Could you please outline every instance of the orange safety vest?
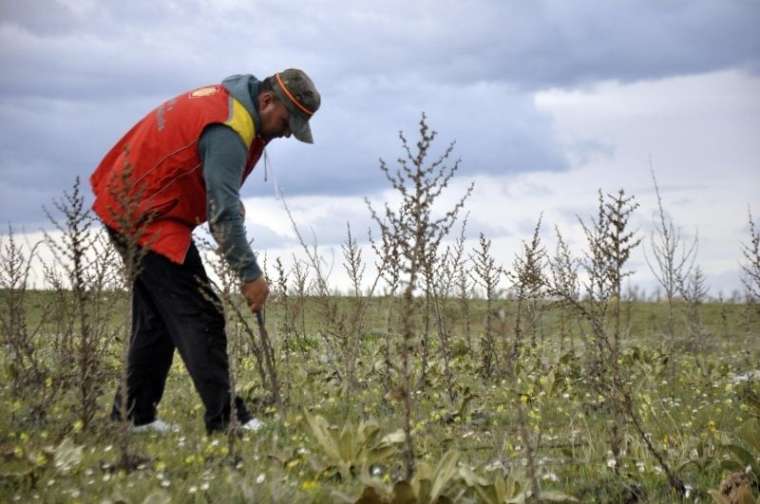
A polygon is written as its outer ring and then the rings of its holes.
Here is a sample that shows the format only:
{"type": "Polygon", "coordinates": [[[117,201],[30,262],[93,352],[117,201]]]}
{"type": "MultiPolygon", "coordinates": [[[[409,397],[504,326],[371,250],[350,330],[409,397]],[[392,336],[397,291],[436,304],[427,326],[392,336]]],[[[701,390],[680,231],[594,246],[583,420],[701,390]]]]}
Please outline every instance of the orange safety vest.
{"type": "Polygon", "coordinates": [[[134,233],[139,244],[178,263],[183,263],[192,239],[191,235],[194,228],[207,220],[206,192],[198,146],[202,133],[207,126],[218,123],[227,125],[237,132],[248,150],[248,157],[241,181],[241,185],[253,169],[267,143],[255,134],[255,125],[252,117],[242,104],[221,85],[213,85],[190,91],[165,102],[147,115],[122,137],[103,159],[90,178],[95,198],[93,210],[106,225],[124,234],[134,233]],[[134,231],[124,231],[130,225],[134,231]]]}

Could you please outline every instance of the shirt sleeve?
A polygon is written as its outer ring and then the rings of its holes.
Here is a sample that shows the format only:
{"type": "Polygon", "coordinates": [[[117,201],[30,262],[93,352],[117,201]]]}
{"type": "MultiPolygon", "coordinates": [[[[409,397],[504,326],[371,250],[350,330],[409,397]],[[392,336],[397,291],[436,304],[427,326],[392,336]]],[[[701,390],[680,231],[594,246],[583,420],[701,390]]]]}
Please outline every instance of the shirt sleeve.
{"type": "Polygon", "coordinates": [[[204,130],[199,143],[199,151],[202,163],[207,196],[207,217],[211,233],[221,248],[224,256],[229,265],[239,276],[242,282],[253,281],[262,275],[254,254],[247,240],[239,193],[243,172],[247,158],[247,151],[238,134],[230,127],[220,124],[214,124],[204,130]]]}

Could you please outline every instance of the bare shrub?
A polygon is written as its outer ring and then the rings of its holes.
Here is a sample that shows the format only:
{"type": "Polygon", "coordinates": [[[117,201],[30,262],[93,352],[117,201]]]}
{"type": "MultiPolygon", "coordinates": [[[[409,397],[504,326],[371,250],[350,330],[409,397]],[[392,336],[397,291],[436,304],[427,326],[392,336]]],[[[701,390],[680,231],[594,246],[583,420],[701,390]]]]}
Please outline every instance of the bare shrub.
{"type": "Polygon", "coordinates": [[[742,266],[742,282],[744,286],[747,300],[755,306],[759,315],[760,313],[760,228],[755,225],[751,211],[749,209],[748,214],[749,238],[749,243],[742,244],[742,253],[744,260],[742,266]]]}
{"type": "Polygon", "coordinates": [[[330,290],[328,282],[329,272],[324,272],[324,263],[315,237],[312,247],[307,244],[299,229],[282,193],[281,200],[298,240],[307,256],[311,270],[314,274],[314,286],[316,293],[316,302],[326,322],[322,327],[319,333],[328,350],[327,356],[334,366],[333,372],[343,384],[343,394],[350,395],[356,388],[355,367],[359,346],[359,338],[364,331],[369,303],[381,278],[385,257],[381,257],[382,263],[365,296],[356,290],[361,283],[364,270],[359,249],[349,230],[348,237],[344,250],[346,259],[345,265],[348,273],[355,276],[352,280],[355,287],[355,294],[349,306],[342,306],[337,296],[330,290]]]}
{"type": "Polygon", "coordinates": [[[696,256],[698,241],[696,237],[689,244],[685,239],[680,228],[676,226],[673,220],[665,211],[659,186],[653,170],[651,174],[657,200],[657,209],[655,220],[655,229],[651,232],[649,242],[651,250],[651,260],[645,249],[645,258],[650,270],[663,290],[668,306],[666,332],[671,342],[675,338],[674,315],[674,301],[686,279],[690,275],[696,256]]]}
{"type": "MultiPolygon", "coordinates": [[[[427,351],[427,342],[417,339],[417,318],[419,302],[415,296],[421,280],[433,278],[432,271],[440,241],[448,234],[473,187],[469,187],[464,196],[440,217],[434,216],[432,207],[460,166],[459,159],[450,166],[446,164],[453,150],[453,143],[434,161],[427,163],[430,147],[436,135],[436,131],[431,131],[423,114],[419,124],[419,138],[414,153],[402,131],[399,135],[405,155],[398,159],[399,168],[392,171],[381,158],[380,167],[393,188],[401,198],[400,206],[394,210],[387,202],[381,215],[367,202],[373,219],[388,242],[395,243],[398,248],[399,267],[402,273],[400,277],[403,287],[403,305],[401,311],[401,341],[398,347],[400,383],[398,388],[403,405],[405,440],[404,461],[407,480],[411,479],[414,473],[415,459],[413,443],[411,434],[413,413],[411,391],[415,374],[411,358],[416,349],[421,349],[423,356],[420,364],[423,371],[427,365],[424,355],[427,351]]],[[[429,289],[425,290],[427,300],[429,295],[429,289]]]]}
{"type": "Polygon", "coordinates": [[[707,343],[707,329],[703,321],[702,311],[702,307],[708,295],[708,289],[706,285],[705,278],[700,267],[695,266],[688,278],[682,280],[679,286],[679,291],[686,304],[686,311],[685,315],[689,346],[689,350],[694,354],[697,365],[703,373],[707,372],[701,357],[707,343]]]}
{"type": "Polygon", "coordinates": [[[496,317],[495,302],[499,295],[499,286],[500,278],[503,273],[501,266],[497,266],[496,261],[491,252],[491,240],[487,238],[480,232],[479,247],[471,256],[472,266],[470,273],[474,283],[483,289],[486,302],[486,311],[484,321],[483,335],[480,340],[480,374],[485,377],[491,377],[499,366],[498,359],[498,353],[496,345],[494,321],[496,317]]]}
{"type": "Polygon", "coordinates": [[[536,223],[530,243],[523,241],[521,252],[514,258],[512,271],[507,274],[512,281],[516,304],[514,328],[515,335],[511,349],[506,357],[505,365],[507,372],[511,374],[515,365],[519,362],[521,355],[525,328],[530,332],[530,348],[533,352],[537,347],[536,337],[538,320],[541,315],[541,302],[543,301],[545,280],[544,271],[547,256],[540,239],[541,217],[536,223]]]}
{"type": "Polygon", "coordinates": [[[624,269],[632,251],[641,242],[634,233],[628,230],[630,218],[638,206],[622,189],[615,195],[608,194],[606,198],[599,192],[597,217],[588,223],[580,220],[589,247],[581,266],[588,277],[583,286],[586,293],[586,300],[578,297],[572,268],[573,260],[563,252],[554,257],[551,268],[552,274],[548,292],[570,306],[589,325],[593,347],[589,352],[590,384],[596,392],[604,397],[608,415],[612,415],[609,435],[609,442],[614,462],[613,467],[616,472],[620,470],[624,433],[621,429],[630,424],[665,474],[673,490],[682,496],[685,491],[684,485],[667,462],[663,453],[653,444],[644,427],[635,396],[620,364],[620,345],[622,333],[622,279],[632,273],[624,269]]]}
{"type": "Polygon", "coordinates": [[[16,400],[23,399],[28,408],[29,417],[33,422],[44,421],[51,403],[57,399],[61,390],[60,363],[53,352],[46,351],[45,347],[50,347],[51,340],[57,341],[57,336],[45,332],[51,319],[52,312],[44,309],[35,299],[34,293],[30,291],[29,279],[32,266],[37,256],[38,242],[31,245],[26,252],[16,239],[13,228],[9,225],[7,235],[0,240],[0,335],[0,344],[3,349],[3,361],[4,375],[9,381],[11,396],[16,400]],[[41,315],[35,316],[34,311],[40,311],[41,315]]]}
{"type": "Polygon", "coordinates": [[[391,356],[398,309],[398,304],[397,294],[399,290],[401,274],[399,248],[398,243],[392,240],[391,236],[387,234],[381,234],[379,240],[374,239],[370,229],[369,238],[371,246],[378,258],[376,265],[381,279],[385,282],[384,299],[385,303],[383,320],[384,320],[382,349],[383,361],[382,381],[385,393],[390,391],[393,380],[393,373],[397,371],[394,365],[394,361],[391,356]]]}
{"type": "Polygon", "coordinates": [[[566,242],[560,232],[555,226],[555,233],[557,242],[554,254],[548,261],[549,270],[548,285],[557,287],[561,290],[563,298],[559,302],[560,350],[564,351],[565,342],[570,334],[570,352],[575,351],[575,342],[569,329],[571,310],[573,305],[580,300],[580,289],[578,275],[580,264],[578,260],[574,258],[566,242]]]}
{"type": "Polygon", "coordinates": [[[292,271],[295,290],[296,300],[292,307],[293,312],[291,318],[293,325],[293,330],[296,336],[300,335],[300,349],[305,353],[307,347],[306,324],[306,296],[309,286],[309,278],[310,268],[307,262],[302,261],[293,254],[293,267],[292,271]]]}
{"type": "Polygon", "coordinates": [[[431,280],[430,289],[432,297],[432,304],[439,337],[439,347],[444,366],[444,374],[449,400],[453,402],[456,398],[455,381],[451,366],[453,351],[451,341],[452,333],[451,329],[454,324],[454,317],[449,314],[447,308],[448,300],[453,297],[456,286],[457,277],[464,268],[464,263],[467,259],[464,250],[464,236],[468,217],[464,218],[460,233],[453,246],[447,245],[435,268],[436,274],[431,280]]]}
{"type": "Polygon", "coordinates": [[[452,267],[455,277],[455,287],[460,311],[459,315],[462,322],[462,329],[467,351],[472,355],[473,349],[471,331],[471,315],[470,302],[472,282],[469,273],[469,259],[464,255],[465,230],[467,222],[467,217],[463,222],[460,234],[455,243],[452,256],[452,267]]]}
{"type": "Polygon", "coordinates": [[[115,337],[114,329],[110,323],[115,307],[113,290],[116,283],[115,252],[99,233],[93,229],[94,217],[84,204],[84,197],[80,190],[80,180],[76,178],[71,192],[63,192],[63,198],[53,203],[61,216],[57,217],[46,210],[49,220],[60,233],[60,239],[45,232],[45,242],[55,258],[56,266],[62,273],[62,277],[52,274],[47,278],[59,291],[59,299],[69,298],[71,302],[62,306],[58,314],[65,329],[65,340],[62,345],[70,354],[75,372],[72,378],[77,397],[77,415],[85,428],[89,426],[98,410],[97,401],[112,370],[106,357],[110,343],[115,337]],[[70,289],[70,293],[64,293],[63,289],[70,289]]]}
{"type": "Polygon", "coordinates": [[[288,291],[288,273],[285,269],[280,257],[276,257],[275,268],[277,273],[276,288],[273,298],[277,303],[281,305],[283,313],[280,329],[282,336],[282,352],[285,368],[284,387],[285,403],[287,404],[290,399],[290,386],[292,379],[290,361],[290,356],[292,352],[294,327],[293,315],[290,308],[290,297],[288,291]]]}
{"type": "Polygon", "coordinates": [[[366,268],[362,258],[362,252],[351,232],[350,223],[346,223],[347,232],[346,241],[342,244],[343,266],[351,282],[351,287],[349,303],[351,306],[349,310],[357,320],[350,323],[355,332],[346,334],[344,341],[347,346],[344,352],[344,367],[346,371],[348,385],[350,390],[354,390],[356,386],[356,362],[359,355],[360,345],[360,331],[364,325],[359,323],[363,315],[363,310],[366,302],[362,296],[362,284],[366,268]]]}

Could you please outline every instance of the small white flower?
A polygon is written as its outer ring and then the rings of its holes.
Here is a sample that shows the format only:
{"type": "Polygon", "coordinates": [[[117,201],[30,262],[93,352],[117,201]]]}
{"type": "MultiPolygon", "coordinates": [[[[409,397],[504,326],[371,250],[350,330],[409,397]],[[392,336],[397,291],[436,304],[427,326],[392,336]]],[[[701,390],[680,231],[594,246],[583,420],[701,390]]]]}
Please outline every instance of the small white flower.
{"type": "Polygon", "coordinates": [[[198,488],[195,486],[190,486],[188,490],[189,493],[191,494],[195,494],[197,492],[198,488]]]}
{"type": "Polygon", "coordinates": [[[112,450],[112,445],[109,445],[105,447],[104,452],[108,452],[112,450]]]}
{"type": "Polygon", "coordinates": [[[542,477],[543,480],[549,480],[547,481],[558,482],[559,478],[555,473],[551,472],[550,472],[545,474],[542,477]]]}
{"type": "Polygon", "coordinates": [[[262,473],[257,476],[256,481],[257,484],[260,484],[264,482],[266,478],[266,474],[262,473]]]}
{"type": "Polygon", "coordinates": [[[610,468],[615,468],[617,464],[616,460],[613,458],[611,458],[607,460],[607,467],[610,468]]]}
{"type": "Polygon", "coordinates": [[[168,480],[162,480],[160,484],[162,487],[166,488],[170,486],[170,481],[168,480]]]}
{"type": "Polygon", "coordinates": [[[209,489],[209,484],[208,482],[204,482],[201,486],[201,488],[204,492],[205,491],[209,489]]]}

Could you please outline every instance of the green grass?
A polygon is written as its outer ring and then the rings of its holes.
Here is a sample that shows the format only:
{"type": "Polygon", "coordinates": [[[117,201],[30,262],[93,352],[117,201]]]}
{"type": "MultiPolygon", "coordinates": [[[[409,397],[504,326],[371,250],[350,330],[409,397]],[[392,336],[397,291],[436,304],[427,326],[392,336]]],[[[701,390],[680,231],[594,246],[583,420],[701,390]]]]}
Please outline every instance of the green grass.
{"type": "MultiPolygon", "coordinates": [[[[133,472],[117,469],[116,427],[106,419],[118,373],[118,341],[106,355],[112,378],[100,399],[101,412],[92,426],[83,430],[77,419],[74,394],[70,391],[48,406],[45,421],[33,423],[28,416],[29,396],[12,398],[7,375],[0,390],[0,501],[1,502],[145,502],[260,502],[340,502],[340,495],[357,498],[369,482],[360,475],[361,463],[374,464],[371,456],[356,460],[355,476],[341,477],[332,458],[314,436],[305,417],[319,415],[338,428],[371,419],[377,422],[382,436],[397,431],[402,426],[401,406],[385,390],[377,362],[382,360],[383,299],[372,300],[357,369],[359,386],[349,393],[335,375],[330,353],[318,333],[324,324],[315,299],[306,300],[307,347],[290,354],[290,369],[286,371],[278,343],[281,380],[287,380],[288,408],[282,418],[270,407],[255,411],[267,424],[260,433],[244,435],[237,443],[238,458],[230,456],[227,436],[205,436],[201,403],[177,354],[159,416],[182,427],[180,433],[161,436],[145,434],[131,436],[132,450],[147,460],[133,472]]],[[[462,338],[462,321],[453,324],[455,358],[452,363],[457,399],[450,402],[434,333],[427,386],[415,394],[415,446],[418,460],[434,468],[448,450],[457,451],[460,466],[467,466],[489,483],[498,475],[510,474],[525,484],[525,447],[518,430],[515,391],[522,394],[543,488],[561,491],[583,502],[623,502],[635,492],[641,502],[675,502],[664,475],[632,428],[626,428],[622,465],[616,473],[610,466],[608,432],[612,425],[605,399],[589,389],[583,338],[576,323],[560,349],[557,310],[550,310],[543,318],[536,348],[522,358],[516,380],[485,380],[477,374],[479,358],[470,354],[462,338]]],[[[711,502],[706,490],[717,487],[723,475],[721,445],[735,440],[737,427],[756,413],[747,397],[760,393],[759,381],[735,383],[734,376],[760,367],[758,319],[745,305],[709,303],[702,308],[708,343],[695,351],[682,333],[674,343],[662,337],[667,307],[663,304],[635,302],[630,307],[630,335],[625,338],[621,361],[638,403],[640,414],[652,441],[691,488],[689,501],[711,502]]],[[[239,389],[251,403],[264,395],[251,357],[245,357],[238,372],[239,389]]],[[[373,466],[378,485],[394,483],[402,478],[402,455],[397,451],[373,466]]],[[[477,493],[459,476],[448,479],[443,493],[462,502],[480,502],[477,493]]],[[[268,328],[277,342],[283,313],[274,299],[268,312],[268,328]]],[[[38,317],[51,298],[48,292],[30,292],[31,318],[38,317]]],[[[473,340],[478,341],[485,303],[473,302],[473,340]]],[[[677,306],[677,329],[683,331],[683,307],[677,306]]],[[[505,303],[507,321],[511,316],[511,306],[505,303]]],[[[454,303],[446,311],[456,318],[454,303]]],[[[510,325],[502,326],[511,339],[510,325]]],[[[338,301],[345,307],[350,300],[343,298],[338,301]]]]}

